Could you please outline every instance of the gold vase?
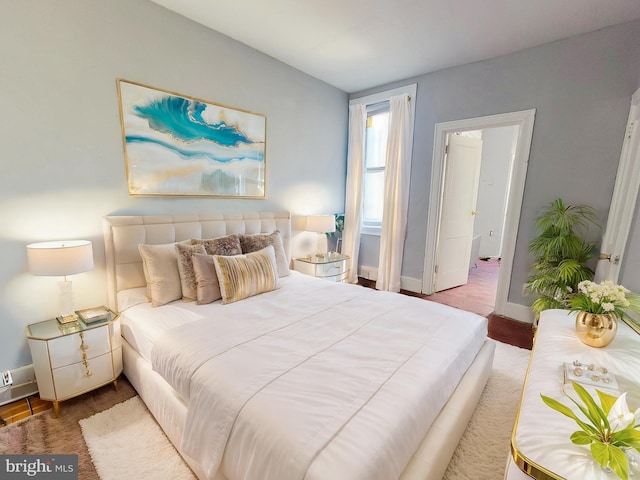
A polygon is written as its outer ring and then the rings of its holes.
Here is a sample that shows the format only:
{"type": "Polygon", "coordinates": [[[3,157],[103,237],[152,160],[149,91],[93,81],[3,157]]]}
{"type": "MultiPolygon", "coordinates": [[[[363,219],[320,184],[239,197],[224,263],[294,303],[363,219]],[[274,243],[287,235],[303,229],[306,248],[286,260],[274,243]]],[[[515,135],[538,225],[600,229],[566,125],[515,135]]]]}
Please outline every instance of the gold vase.
{"type": "Polygon", "coordinates": [[[579,311],[576,317],[576,331],[580,340],[584,343],[590,346],[599,348],[608,345],[615,337],[618,328],[618,324],[616,315],[612,313],[600,314],[596,314],[583,311],[579,311]]]}

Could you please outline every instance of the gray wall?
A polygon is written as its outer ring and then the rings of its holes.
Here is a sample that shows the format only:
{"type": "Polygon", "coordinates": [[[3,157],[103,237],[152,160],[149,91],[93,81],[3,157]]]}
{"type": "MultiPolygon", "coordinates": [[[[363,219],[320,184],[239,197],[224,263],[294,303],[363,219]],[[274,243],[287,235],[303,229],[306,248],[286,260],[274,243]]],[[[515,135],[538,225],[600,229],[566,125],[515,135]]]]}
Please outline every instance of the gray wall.
{"type": "Polygon", "coordinates": [[[0,137],[2,141],[0,207],[0,371],[31,363],[23,327],[57,315],[57,278],[31,276],[27,271],[25,244],[37,241],[81,238],[93,241],[96,267],[90,272],[72,276],[77,309],[107,302],[101,217],[113,213],[125,214],[288,209],[294,214],[327,213],[343,211],[346,168],[347,95],[339,90],[145,0],[42,0],[3,2],[0,17],[0,137]],[[253,200],[132,197],[128,195],[115,78],[122,78],[267,115],[267,200],[253,200]]]}
{"type": "MultiPolygon", "coordinates": [[[[608,211],[632,94],[640,84],[640,21],[635,21],[504,56],[428,74],[350,95],[354,98],[411,83],[418,83],[410,193],[409,220],[402,274],[417,280],[422,280],[434,133],[435,123],[535,108],[537,110],[508,301],[526,306],[531,301],[521,296],[521,287],[529,274],[532,261],[527,250],[528,243],[535,236],[534,219],[543,206],[560,196],[569,204],[582,203],[591,204],[599,213],[603,224],[608,211]]],[[[376,245],[365,239],[362,243],[362,258],[376,258],[368,251],[376,245]]]]}

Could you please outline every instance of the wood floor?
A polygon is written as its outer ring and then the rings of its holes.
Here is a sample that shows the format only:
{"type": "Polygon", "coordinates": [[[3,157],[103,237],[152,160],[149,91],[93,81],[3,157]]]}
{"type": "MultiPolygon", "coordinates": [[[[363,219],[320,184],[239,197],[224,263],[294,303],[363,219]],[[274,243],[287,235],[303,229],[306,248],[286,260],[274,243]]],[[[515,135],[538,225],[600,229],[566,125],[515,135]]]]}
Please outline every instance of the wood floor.
{"type": "MultiPolygon", "coordinates": [[[[402,290],[401,293],[426,299],[472,312],[488,318],[488,336],[493,339],[522,348],[531,349],[533,341],[533,330],[531,324],[500,316],[494,313],[495,299],[497,288],[499,269],[499,259],[490,259],[486,261],[478,259],[477,266],[470,269],[468,283],[465,285],[429,295],[418,294],[413,292],[402,290]]],[[[360,279],[360,284],[370,287],[375,287],[375,281],[360,279]]]]}
{"type": "Polygon", "coordinates": [[[7,404],[0,406],[0,427],[16,422],[36,413],[51,409],[53,407],[52,402],[41,400],[38,395],[32,395],[32,396],[7,404]]]}

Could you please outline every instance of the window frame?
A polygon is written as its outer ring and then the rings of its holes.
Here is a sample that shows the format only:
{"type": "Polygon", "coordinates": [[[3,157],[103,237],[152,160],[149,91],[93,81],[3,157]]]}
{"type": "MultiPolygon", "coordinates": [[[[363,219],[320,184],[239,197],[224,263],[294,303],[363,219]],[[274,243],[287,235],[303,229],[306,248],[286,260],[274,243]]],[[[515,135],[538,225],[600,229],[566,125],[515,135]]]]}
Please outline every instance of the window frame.
{"type": "MultiPolygon", "coordinates": [[[[384,104],[386,104],[386,109],[389,109],[390,98],[397,95],[406,94],[411,98],[412,105],[411,112],[411,138],[413,138],[416,92],[417,90],[417,83],[408,85],[357,98],[351,99],[349,105],[359,104],[363,104],[367,111],[367,118],[372,113],[377,113],[384,110],[384,104]]],[[[364,235],[381,236],[381,221],[380,224],[370,222],[366,223],[363,221],[360,234],[364,235]]],[[[364,185],[363,187],[363,204],[364,202],[364,185]]],[[[363,173],[366,171],[366,165],[363,173]]]]}

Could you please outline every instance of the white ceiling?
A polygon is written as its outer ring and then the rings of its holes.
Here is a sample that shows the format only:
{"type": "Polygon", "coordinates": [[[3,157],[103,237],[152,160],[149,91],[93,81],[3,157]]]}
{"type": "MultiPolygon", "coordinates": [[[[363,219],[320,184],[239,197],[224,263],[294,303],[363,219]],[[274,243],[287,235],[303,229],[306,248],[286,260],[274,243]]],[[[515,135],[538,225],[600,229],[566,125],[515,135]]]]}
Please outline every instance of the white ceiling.
{"type": "Polygon", "coordinates": [[[353,92],[441,69],[502,55],[631,20],[640,18],[640,0],[227,0],[151,0],[155,3],[211,28],[347,92],[353,92]]]}

